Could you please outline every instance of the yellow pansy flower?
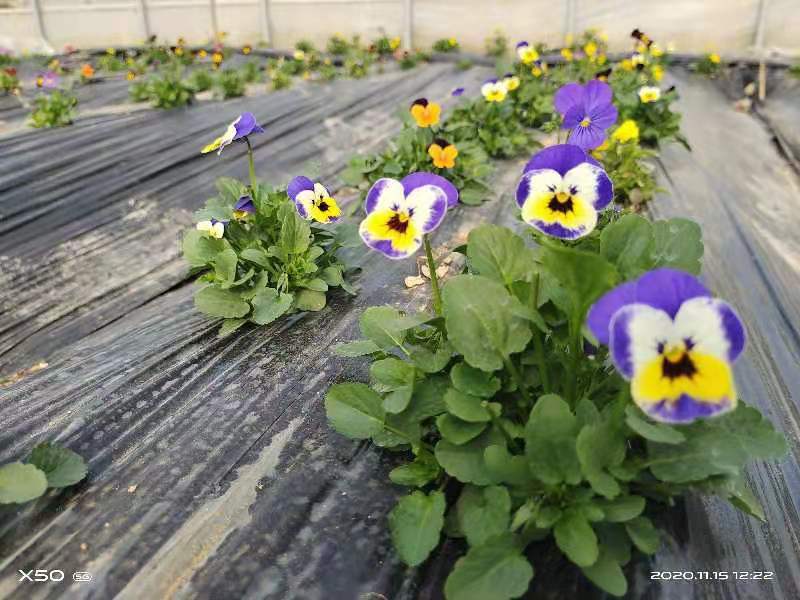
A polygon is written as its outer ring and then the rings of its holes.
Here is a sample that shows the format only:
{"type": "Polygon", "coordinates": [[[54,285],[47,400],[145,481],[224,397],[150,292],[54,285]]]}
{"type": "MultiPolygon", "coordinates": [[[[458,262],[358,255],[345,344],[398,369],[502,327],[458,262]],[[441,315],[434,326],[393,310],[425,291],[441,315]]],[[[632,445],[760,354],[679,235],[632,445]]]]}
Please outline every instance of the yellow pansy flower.
{"type": "Polygon", "coordinates": [[[639,139],[639,129],[637,124],[633,119],[627,119],[613,132],[612,138],[620,143],[624,143],[639,139]]]}

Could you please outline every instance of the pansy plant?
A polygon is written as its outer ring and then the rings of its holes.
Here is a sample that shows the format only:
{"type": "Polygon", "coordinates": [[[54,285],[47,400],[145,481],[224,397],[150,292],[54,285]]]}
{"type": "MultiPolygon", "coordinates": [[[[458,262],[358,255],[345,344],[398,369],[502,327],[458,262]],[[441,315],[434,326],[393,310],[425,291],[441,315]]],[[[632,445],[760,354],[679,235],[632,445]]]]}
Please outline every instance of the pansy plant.
{"type": "Polygon", "coordinates": [[[617,121],[617,110],[612,101],[613,92],[611,86],[602,81],[593,80],[584,85],[577,83],[570,83],[560,88],[556,93],[554,99],[554,105],[563,118],[562,128],[570,130],[568,141],[588,151],[601,145],[606,137],[606,130],[617,121]]]}

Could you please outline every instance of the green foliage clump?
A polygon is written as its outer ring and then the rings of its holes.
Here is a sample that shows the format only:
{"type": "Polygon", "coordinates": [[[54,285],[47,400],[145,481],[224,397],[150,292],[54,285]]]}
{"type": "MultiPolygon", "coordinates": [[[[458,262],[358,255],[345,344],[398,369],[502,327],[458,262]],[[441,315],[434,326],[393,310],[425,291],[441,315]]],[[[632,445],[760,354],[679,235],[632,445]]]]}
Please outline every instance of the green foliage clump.
{"type": "Polygon", "coordinates": [[[329,54],[340,56],[345,54],[355,47],[358,47],[358,42],[356,37],[352,42],[347,40],[346,38],[339,34],[335,34],[329,38],[326,49],[329,54]]]}
{"type": "Polygon", "coordinates": [[[241,67],[240,72],[246,83],[255,83],[261,80],[261,70],[259,64],[255,61],[248,61],[241,67]]]}
{"type": "Polygon", "coordinates": [[[25,462],[14,462],[0,466],[0,504],[19,504],[33,500],[41,496],[50,488],[65,488],[76,484],[86,477],[87,469],[84,459],[74,452],[51,443],[44,442],[35,446],[25,462]]]}
{"type": "Polygon", "coordinates": [[[187,231],[183,240],[183,256],[203,286],[195,295],[195,305],[203,314],[224,319],[219,335],[225,335],[237,329],[247,322],[266,324],[285,314],[298,311],[318,311],[325,307],[327,291],[335,286],[353,292],[345,280],[345,264],[335,256],[340,247],[353,244],[351,231],[344,225],[326,225],[312,224],[300,217],[293,202],[284,189],[272,189],[258,184],[254,189],[228,177],[218,180],[218,195],[207,202],[205,208],[194,214],[198,221],[213,219],[226,222],[224,238],[215,238],[195,229],[187,231]],[[239,219],[234,213],[234,205],[244,193],[251,194],[256,212],[239,219]]]}
{"type": "Polygon", "coordinates": [[[20,84],[16,69],[12,67],[7,67],[5,68],[0,68],[0,93],[7,94],[15,93],[19,88],[20,84]]]}
{"type": "Polygon", "coordinates": [[[495,58],[502,58],[508,53],[508,38],[502,30],[496,29],[492,35],[486,38],[485,43],[485,49],[487,56],[495,58]]]}
{"type": "Polygon", "coordinates": [[[204,92],[212,88],[215,80],[213,74],[208,70],[204,68],[197,68],[192,70],[186,78],[186,82],[193,90],[196,93],[204,92]]]}
{"type": "MultiPolygon", "coordinates": [[[[537,146],[530,133],[518,119],[514,118],[514,103],[508,99],[499,103],[487,102],[482,96],[465,103],[454,109],[444,128],[446,138],[458,144],[464,141],[473,141],[479,143],[491,158],[509,158],[532,152],[530,151],[537,146]]],[[[516,94],[520,90],[516,90],[509,95],[516,94]]]]}
{"type": "Polygon", "coordinates": [[[230,68],[218,70],[215,78],[214,85],[215,96],[221,99],[226,99],[240,97],[244,95],[246,90],[246,81],[242,74],[238,70],[230,68]]]}
{"type": "Polygon", "coordinates": [[[443,38],[435,41],[432,47],[434,51],[443,53],[456,52],[460,51],[460,46],[457,40],[451,37],[452,38],[443,38]]]}
{"type": "Polygon", "coordinates": [[[199,90],[194,86],[198,81],[191,78],[200,76],[194,76],[184,79],[183,75],[184,67],[178,63],[174,62],[167,65],[159,71],[152,74],[144,81],[134,80],[129,89],[129,95],[135,101],[149,101],[153,107],[167,109],[185,106],[193,102],[195,93],[199,90]]]}
{"type": "Polygon", "coordinates": [[[444,283],[441,315],[401,312],[390,306],[368,308],[359,319],[363,339],[338,346],[335,352],[346,357],[366,356],[370,362],[369,383],[343,383],[331,386],[324,403],[331,426],[347,437],[405,453],[409,459],[388,474],[393,483],[411,489],[389,514],[389,526],[397,554],[409,566],[421,565],[445,536],[465,539],[468,549],[447,578],[444,590],[446,600],[508,600],[526,593],[534,574],[528,545],[548,538],[593,583],[614,597],[627,594],[627,582],[623,570],[635,551],[651,555],[659,549],[660,535],[652,519],[686,490],[717,495],[749,515],[764,518],[758,502],[744,484],[743,469],[748,460],[778,458],[786,452],[786,441],[758,411],[743,403],[727,415],[686,425],[653,423],[631,402],[629,385],[609,365],[607,348],[585,352],[584,319],[591,304],[610,288],[659,266],[699,273],[703,248],[698,225],[683,219],[652,222],[631,213],[619,218],[606,216],[599,229],[580,241],[564,243],[540,237],[536,248],[507,228],[489,224],[471,230],[466,246],[467,270],[444,283]]]}
{"type": "Polygon", "coordinates": [[[75,112],[78,102],[77,98],[69,92],[62,90],[55,90],[48,94],[39,94],[33,101],[33,110],[30,115],[30,123],[32,127],[39,128],[49,128],[66,126],[72,124],[75,117],[75,112]]]}

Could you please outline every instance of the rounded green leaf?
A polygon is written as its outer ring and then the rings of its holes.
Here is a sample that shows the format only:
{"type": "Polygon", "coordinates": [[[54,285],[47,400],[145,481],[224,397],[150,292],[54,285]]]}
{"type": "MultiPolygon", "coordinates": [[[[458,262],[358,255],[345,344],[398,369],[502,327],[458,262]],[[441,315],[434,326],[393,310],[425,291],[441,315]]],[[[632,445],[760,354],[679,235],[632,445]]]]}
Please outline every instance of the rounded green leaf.
{"type": "Polygon", "coordinates": [[[301,311],[306,311],[317,312],[323,309],[326,305],[326,294],[323,292],[306,289],[300,289],[295,294],[294,299],[296,308],[301,311]]]}
{"type": "Polygon", "coordinates": [[[245,316],[250,310],[250,305],[239,297],[239,294],[210,285],[199,290],[194,297],[195,306],[203,313],[213,317],[236,318],[245,316]]]}
{"type": "Polygon", "coordinates": [[[291,306],[293,299],[292,294],[284,293],[279,294],[277,290],[272,288],[266,288],[259,291],[252,299],[253,311],[251,318],[255,323],[263,325],[273,321],[287,312],[291,306]]]}
{"type": "Polygon", "coordinates": [[[453,415],[464,421],[471,422],[487,422],[491,420],[491,414],[485,405],[484,407],[485,400],[479,397],[464,393],[451,387],[445,394],[444,400],[449,412],[453,415]]]}
{"type": "Polygon", "coordinates": [[[598,543],[596,535],[590,524],[582,514],[573,510],[564,514],[555,524],[553,533],[558,546],[572,562],[579,566],[590,566],[598,559],[598,543]]]}
{"type": "Polygon", "coordinates": [[[410,566],[416,566],[422,563],[434,548],[438,545],[444,521],[444,515],[446,504],[444,494],[439,491],[433,491],[429,496],[419,490],[407,496],[403,497],[389,514],[389,525],[394,545],[401,559],[410,566]]]}
{"type": "Polygon", "coordinates": [[[87,473],[87,467],[82,457],[71,450],[48,443],[43,443],[35,446],[28,461],[46,474],[48,487],[60,488],[73,485],[84,479],[87,473]]]}
{"type": "Polygon", "coordinates": [[[459,559],[445,583],[445,596],[447,600],[507,600],[520,597],[525,593],[534,574],[533,567],[522,554],[521,549],[515,542],[513,536],[508,534],[492,538],[480,546],[472,547],[465,556],[459,559]]]}
{"type": "Polygon", "coordinates": [[[325,406],[328,419],[335,430],[348,437],[355,439],[364,439],[369,438],[382,432],[385,419],[385,413],[380,395],[366,385],[359,383],[346,383],[334,385],[330,388],[325,399],[325,406]]]}
{"type": "Polygon", "coordinates": [[[0,466],[0,504],[13,503],[23,503],[39,497],[47,490],[47,479],[45,473],[34,465],[16,462],[0,466]]]}
{"type": "Polygon", "coordinates": [[[610,554],[603,552],[593,566],[581,567],[584,574],[596,585],[608,593],[617,596],[622,596],[626,594],[627,590],[627,581],[623,572],[618,563],[614,561],[610,554]]]}

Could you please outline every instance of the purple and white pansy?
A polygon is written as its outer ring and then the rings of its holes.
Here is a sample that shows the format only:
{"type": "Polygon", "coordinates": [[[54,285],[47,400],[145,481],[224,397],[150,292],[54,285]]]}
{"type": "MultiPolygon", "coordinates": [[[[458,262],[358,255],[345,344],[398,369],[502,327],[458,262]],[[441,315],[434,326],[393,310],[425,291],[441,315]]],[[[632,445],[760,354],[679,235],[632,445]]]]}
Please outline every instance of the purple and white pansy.
{"type": "Polygon", "coordinates": [[[608,345],[613,362],[622,376],[631,381],[631,394],[635,404],[654,420],[671,423],[687,423],[699,418],[715,416],[733,410],[738,402],[731,365],[742,352],[747,340],[743,323],[733,308],[722,300],[714,298],[706,287],[695,277],[685,272],[667,268],[661,268],[645,274],[638,279],[621,285],[601,297],[590,310],[587,318],[589,328],[600,343],[608,345]]]}
{"type": "Polygon", "coordinates": [[[256,119],[252,112],[244,112],[237,119],[230,124],[223,135],[217,138],[211,143],[205,146],[200,152],[207,153],[217,150],[219,155],[224,148],[235,141],[244,140],[249,136],[256,133],[263,133],[264,129],[258,124],[256,119]]]}
{"type": "Polygon", "coordinates": [[[522,212],[522,220],[546,235],[571,240],[586,236],[594,230],[598,219],[598,213],[610,204],[614,195],[612,182],[598,162],[579,147],[571,144],[562,144],[545,148],[532,157],[526,165],[516,191],[516,201],[522,212]]]}
{"type": "Polygon", "coordinates": [[[234,218],[239,219],[245,218],[248,214],[252,214],[256,212],[255,206],[252,197],[249,195],[242,195],[238,200],[234,206],[233,213],[234,218]]]}
{"type": "Polygon", "coordinates": [[[618,113],[612,102],[613,93],[611,87],[606,82],[598,80],[591,80],[587,84],[571,83],[564,85],[554,95],[554,106],[563,118],[562,128],[570,130],[568,142],[579,146],[585,150],[590,150],[601,145],[606,138],[606,130],[616,122],[618,113]]]}
{"type": "Polygon", "coordinates": [[[316,182],[305,176],[297,176],[290,181],[287,187],[287,194],[294,201],[298,214],[305,219],[312,220],[322,223],[330,223],[338,221],[341,215],[341,210],[335,199],[331,197],[326,187],[320,183],[316,182]]]}
{"type": "Polygon", "coordinates": [[[458,192],[454,185],[444,178],[435,174],[423,172],[415,172],[400,180],[381,178],[374,183],[367,195],[365,205],[367,216],[361,223],[359,229],[360,236],[367,246],[382,253],[392,259],[401,259],[413,255],[422,245],[424,235],[433,231],[441,224],[449,207],[455,206],[458,201],[458,192]]]}

